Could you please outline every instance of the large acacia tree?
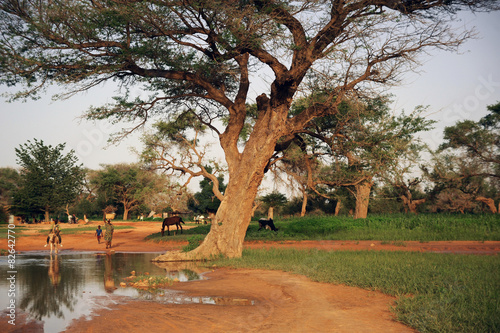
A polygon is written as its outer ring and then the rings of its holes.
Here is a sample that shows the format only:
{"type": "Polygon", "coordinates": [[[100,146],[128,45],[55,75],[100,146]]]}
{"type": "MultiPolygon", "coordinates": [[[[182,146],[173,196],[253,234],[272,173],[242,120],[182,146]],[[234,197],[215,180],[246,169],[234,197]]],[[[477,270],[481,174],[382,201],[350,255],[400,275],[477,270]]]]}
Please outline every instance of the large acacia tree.
{"type": "Polygon", "coordinates": [[[253,203],[267,163],[279,139],[302,131],[305,124],[315,117],[336,112],[338,105],[347,97],[357,94],[368,94],[378,85],[396,83],[399,74],[415,65],[417,56],[433,48],[454,49],[470,36],[469,32],[455,32],[448,24],[453,18],[453,13],[461,9],[484,10],[498,9],[494,0],[381,0],[279,1],[275,0],[215,1],[57,0],[2,0],[0,7],[0,58],[2,82],[12,85],[24,83],[28,88],[16,96],[34,95],[47,84],[54,82],[72,86],[69,92],[88,89],[109,80],[118,80],[123,87],[136,86],[148,94],[118,96],[115,104],[94,108],[88,112],[88,118],[118,121],[134,121],[132,128],[145,122],[153,116],[164,117],[185,105],[218,136],[228,166],[229,176],[228,185],[211,231],[199,248],[189,253],[166,256],[160,259],[192,259],[221,254],[231,257],[241,256],[244,237],[251,217],[253,203]],[[294,98],[302,89],[328,92],[330,97],[305,109],[299,114],[292,116],[288,112],[294,98]],[[238,138],[243,130],[251,91],[263,92],[252,100],[258,106],[258,117],[243,147],[238,145],[238,138]],[[252,89],[250,83],[258,73],[268,78],[252,89]],[[222,129],[217,128],[212,120],[223,116],[228,120],[222,129]]]}

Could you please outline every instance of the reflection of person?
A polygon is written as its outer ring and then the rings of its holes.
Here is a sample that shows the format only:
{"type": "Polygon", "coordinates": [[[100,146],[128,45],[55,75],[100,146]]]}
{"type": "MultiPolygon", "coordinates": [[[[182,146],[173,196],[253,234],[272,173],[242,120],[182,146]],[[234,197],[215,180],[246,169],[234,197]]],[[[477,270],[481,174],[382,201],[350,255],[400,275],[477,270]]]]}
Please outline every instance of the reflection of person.
{"type": "Polygon", "coordinates": [[[51,233],[53,233],[57,236],[59,240],[59,244],[62,248],[62,241],[60,233],[59,222],[59,221],[56,217],[56,219],[53,223],[49,232],[49,234],[47,237],[46,244],[43,246],[45,247],[49,244],[50,236],[51,233]]]}
{"type": "Polygon", "coordinates": [[[106,245],[106,249],[111,248],[112,239],[114,230],[114,226],[112,225],[110,220],[108,219],[105,224],[105,233],[104,238],[106,245]]]}
{"type": "Polygon", "coordinates": [[[112,255],[108,253],[105,257],[105,262],[104,281],[104,285],[106,292],[110,293],[114,291],[116,289],[113,277],[112,259],[112,255]]]}
{"type": "Polygon", "coordinates": [[[102,230],[100,225],[99,224],[96,230],[95,234],[97,238],[98,244],[100,244],[100,240],[102,236],[102,231],[104,230],[102,230]]]}
{"type": "Polygon", "coordinates": [[[48,274],[52,285],[55,287],[59,285],[61,279],[59,271],[59,261],[57,256],[55,256],[55,260],[52,256],[50,256],[50,260],[48,274]]]}

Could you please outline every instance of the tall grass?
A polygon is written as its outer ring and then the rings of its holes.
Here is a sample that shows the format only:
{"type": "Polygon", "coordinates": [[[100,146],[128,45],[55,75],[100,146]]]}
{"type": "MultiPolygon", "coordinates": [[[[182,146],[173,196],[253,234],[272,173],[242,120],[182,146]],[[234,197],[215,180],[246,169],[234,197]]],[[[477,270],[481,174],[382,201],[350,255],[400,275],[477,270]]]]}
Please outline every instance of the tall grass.
{"type": "Polygon", "coordinates": [[[223,266],[281,270],[305,275],[315,281],[349,285],[378,291],[398,297],[393,309],[400,321],[422,332],[500,332],[500,258],[496,256],[483,256],[376,251],[332,252],[317,250],[270,249],[272,250],[245,250],[241,259],[221,259],[215,264],[223,266]]]}
{"type": "MultiPolygon", "coordinates": [[[[252,221],[248,228],[245,240],[272,240],[276,241],[289,240],[369,240],[392,241],[419,241],[424,242],[431,241],[474,240],[479,241],[500,240],[500,214],[471,215],[435,214],[410,215],[404,214],[392,214],[390,215],[370,215],[365,219],[354,219],[350,217],[316,216],[274,220],[275,225],[280,229],[277,233],[267,230],[258,231],[259,227],[257,221],[252,221]]],[[[161,237],[161,233],[155,233],[147,237],[147,240],[158,241],[165,241],[186,240],[193,235],[206,235],[210,230],[210,225],[200,225],[193,228],[184,230],[183,234],[177,231],[175,236],[167,236],[161,237]]]]}
{"type": "Polygon", "coordinates": [[[422,241],[463,240],[476,240],[480,241],[493,240],[500,240],[500,214],[475,215],[429,214],[416,215],[396,214],[389,215],[370,215],[365,219],[355,219],[348,217],[318,216],[278,220],[274,223],[280,230],[275,234],[268,231],[258,231],[258,223],[253,221],[247,231],[246,240],[304,240],[308,239],[315,240],[370,240],[393,241],[422,241]]]}

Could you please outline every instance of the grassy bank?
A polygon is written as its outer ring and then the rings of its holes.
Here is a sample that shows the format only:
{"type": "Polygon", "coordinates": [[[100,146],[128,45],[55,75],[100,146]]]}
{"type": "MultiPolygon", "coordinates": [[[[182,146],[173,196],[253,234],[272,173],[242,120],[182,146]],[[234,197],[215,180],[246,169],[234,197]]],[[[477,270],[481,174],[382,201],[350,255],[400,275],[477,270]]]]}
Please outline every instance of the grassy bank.
{"type": "Polygon", "coordinates": [[[281,270],[307,276],[316,281],[349,285],[377,291],[398,297],[393,309],[398,319],[421,332],[500,332],[500,256],[484,256],[395,252],[364,251],[348,252],[331,252],[315,250],[272,249],[271,250],[245,250],[242,259],[220,260],[215,264],[223,266],[281,270]]]}
{"type": "MultiPolygon", "coordinates": [[[[471,215],[455,214],[423,214],[419,215],[397,214],[390,215],[371,215],[364,219],[354,219],[350,217],[318,216],[284,219],[275,219],[275,225],[280,229],[277,233],[267,230],[258,231],[258,221],[252,221],[247,231],[245,240],[272,240],[276,241],[287,240],[369,240],[392,241],[422,241],[473,240],[477,241],[500,240],[500,214],[471,215]]],[[[181,235],[178,231],[175,236],[166,236],[162,238],[160,233],[156,233],[148,237],[149,240],[158,241],[169,239],[185,240],[194,235],[206,235],[210,229],[210,225],[201,225],[185,231],[181,235]]]]}

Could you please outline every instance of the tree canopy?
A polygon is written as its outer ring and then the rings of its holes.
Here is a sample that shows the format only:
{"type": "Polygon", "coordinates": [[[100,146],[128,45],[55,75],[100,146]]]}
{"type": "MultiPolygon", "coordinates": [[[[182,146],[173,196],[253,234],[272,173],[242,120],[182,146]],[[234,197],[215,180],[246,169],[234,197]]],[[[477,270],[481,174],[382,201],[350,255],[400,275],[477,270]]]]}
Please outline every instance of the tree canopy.
{"type": "Polygon", "coordinates": [[[45,145],[43,141],[39,141],[35,139],[34,142],[29,141],[16,149],[17,161],[21,167],[19,187],[13,192],[13,211],[18,213],[31,214],[45,213],[45,218],[48,222],[49,216],[49,212],[57,210],[74,201],[81,189],[81,185],[83,181],[84,173],[81,165],[77,165],[77,158],[72,150],[68,153],[64,155],[65,144],[59,144],[54,147],[50,145],[45,145]]]}

